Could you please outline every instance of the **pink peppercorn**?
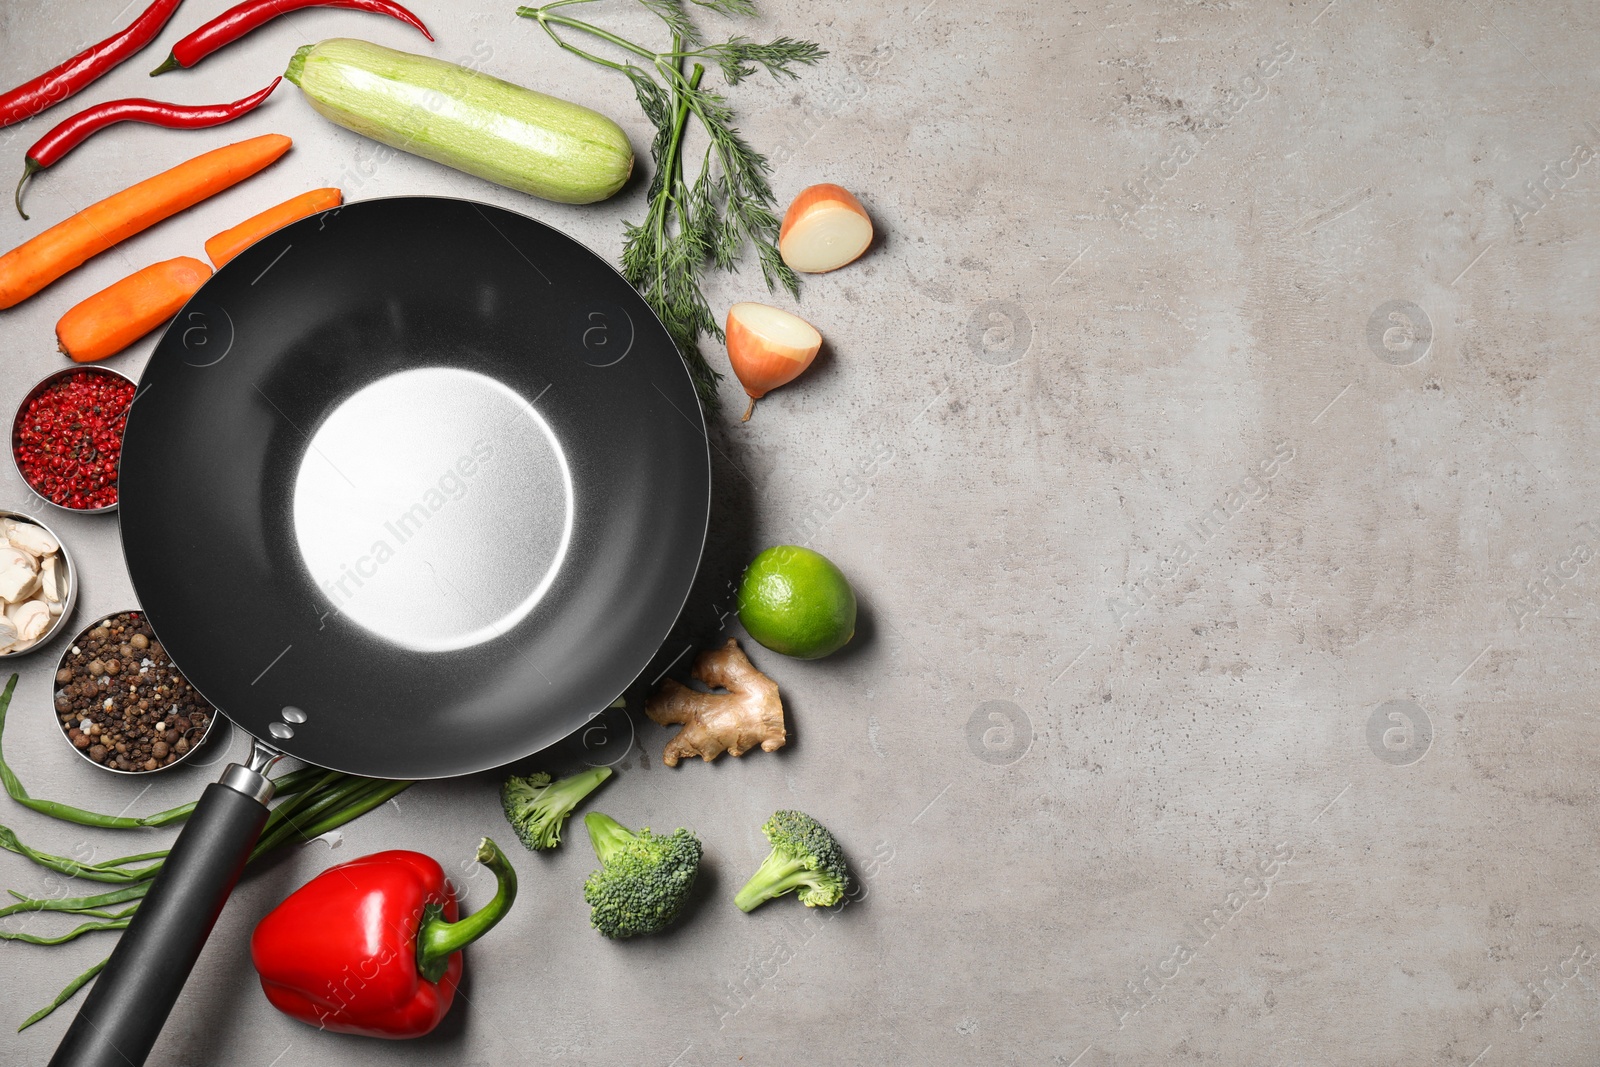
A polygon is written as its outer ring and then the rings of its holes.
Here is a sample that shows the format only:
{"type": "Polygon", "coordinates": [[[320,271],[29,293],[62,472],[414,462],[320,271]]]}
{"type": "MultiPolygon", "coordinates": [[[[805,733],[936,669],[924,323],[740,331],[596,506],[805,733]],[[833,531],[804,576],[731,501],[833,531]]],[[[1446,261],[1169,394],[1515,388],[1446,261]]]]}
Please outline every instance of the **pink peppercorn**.
{"type": "Polygon", "coordinates": [[[27,403],[13,431],[13,450],[19,470],[32,489],[55,504],[72,509],[91,510],[108,507],[117,503],[117,471],[127,412],[137,386],[118,374],[86,369],[58,378],[27,403]]]}

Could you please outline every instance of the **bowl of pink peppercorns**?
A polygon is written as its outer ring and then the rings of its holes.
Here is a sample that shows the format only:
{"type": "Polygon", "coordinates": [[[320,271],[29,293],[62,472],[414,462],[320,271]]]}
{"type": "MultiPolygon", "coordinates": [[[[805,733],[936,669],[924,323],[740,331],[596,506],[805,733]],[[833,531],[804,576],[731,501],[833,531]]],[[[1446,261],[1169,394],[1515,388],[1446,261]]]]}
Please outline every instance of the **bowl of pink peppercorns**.
{"type": "Polygon", "coordinates": [[[12,431],[12,456],[20,477],[35,493],[54,506],[80,513],[108,512],[116,507],[118,498],[118,467],[127,414],[138,386],[124,374],[102,367],[72,367],[49,375],[26,395],[15,414],[12,431]]]}

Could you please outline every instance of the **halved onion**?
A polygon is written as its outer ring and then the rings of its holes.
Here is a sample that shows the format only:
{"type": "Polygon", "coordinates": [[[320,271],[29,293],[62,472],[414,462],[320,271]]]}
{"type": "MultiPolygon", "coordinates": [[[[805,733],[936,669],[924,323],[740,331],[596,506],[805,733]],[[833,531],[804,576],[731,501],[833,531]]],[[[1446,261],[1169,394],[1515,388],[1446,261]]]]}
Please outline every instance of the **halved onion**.
{"type": "Polygon", "coordinates": [[[757,400],[771,390],[794,380],[810,365],[819,351],[822,339],[820,333],[806,321],[789,312],[755,302],[739,302],[729,309],[725,328],[726,342],[730,364],[751,400],[741,421],[749,421],[757,400]]]}
{"type": "Polygon", "coordinates": [[[797,196],[786,212],[780,228],[779,249],[783,259],[795,272],[818,273],[834,270],[855,260],[868,248],[873,236],[872,222],[862,205],[850,192],[835,184],[825,183],[808,187],[797,196]]]}

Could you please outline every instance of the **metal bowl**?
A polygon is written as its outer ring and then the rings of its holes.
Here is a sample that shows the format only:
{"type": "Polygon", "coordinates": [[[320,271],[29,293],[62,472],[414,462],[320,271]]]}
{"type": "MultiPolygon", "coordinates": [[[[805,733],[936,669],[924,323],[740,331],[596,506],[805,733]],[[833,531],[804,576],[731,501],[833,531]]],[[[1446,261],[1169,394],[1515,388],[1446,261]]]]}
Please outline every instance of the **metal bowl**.
{"type": "MultiPolygon", "coordinates": [[[[196,753],[202,749],[222,716],[220,711],[213,708],[212,714],[203,734],[191,744],[189,750],[172,761],[153,770],[126,770],[113,766],[108,766],[91,758],[86,749],[80,749],[72,743],[65,724],[61,723],[54,705],[54,693],[60,690],[56,686],[52,692],[52,714],[61,730],[60,736],[70,749],[87,762],[101,770],[118,775],[137,776],[154,774],[173,769],[192,759],[196,753]]],[[[92,622],[81,628],[59,659],[57,672],[68,667],[67,658],[80,643],[86,640],[89,633],[104,622],[119,614],[136,612],[143,615],[142,609],[131,608],[96,615],[92,622]]]]}
{"type": "Polygon", "coordinates": [[[39,526],[60,544],[60,559],[66,570],[67,588],[60,615],[56,616],[48,630],[29,647],[21,650],[0,652],[0,661],[31,654],[63,632],[74,610],[78,589],[78,578],[76,566],[64,541],[57,532],[41,519],[26,513],[0,509],[0,517],[39,526]]]}
{"type": "Polygon", "coordinates": [[[118,506],[114,503],[101,508],[75,508],[57,503],[35,490],[23,472],[17,457],[17,447],[24,413],[31,402],[54,383],[69,376],[83,374],[110,376],[117,377],[136,385],[133,379],[115,370],[97,365],[75,365],[48,375],[29,390],[17,407],[13,419],[10,454],[15,468],[23,483],[41,499],[50,505],[75,514],[97,514],[113,511],[118,506]]]}

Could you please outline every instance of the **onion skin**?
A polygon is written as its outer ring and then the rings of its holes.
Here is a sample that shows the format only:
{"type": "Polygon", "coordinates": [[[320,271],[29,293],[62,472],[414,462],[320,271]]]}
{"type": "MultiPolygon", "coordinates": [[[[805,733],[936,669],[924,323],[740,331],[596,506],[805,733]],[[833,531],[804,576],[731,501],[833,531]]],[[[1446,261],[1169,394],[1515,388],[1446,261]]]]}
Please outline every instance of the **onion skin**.
{"type": "Polygon", "coordinates": [[[738,314],[741,307],[752,306],[747,304],[736,304],[730,308],[725,325],[726,344],[731,367],[752,400],[741,421],[748,421],[756,402],[768,392],[792,381],[808,368],[820,349],[820,334],[816,344],[798,348],[767,336],[743,321],[738,314]]]}
{"type": "Polygon", "coordinates": [[[806,273],[823,273],[840,268],[860,257],[870,245],[874,230],[870,216],[857,198],[841,186],[831,183],[821,183],[806,188],[797,195],[787,210],[781,224],[779,234],[779,247],[784,259],[793,269],[806,273]],[[801,266],[796,264],[790,237],[812,212],[825,208],[842,209],[860,217],[866,227],[867,238],[856,251],[841,261],[826,267],[801,266]]]}

